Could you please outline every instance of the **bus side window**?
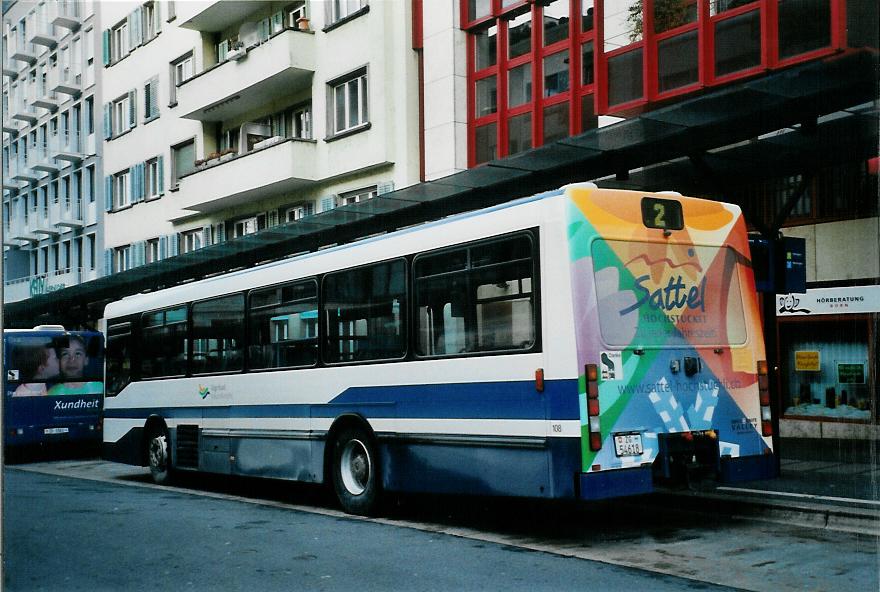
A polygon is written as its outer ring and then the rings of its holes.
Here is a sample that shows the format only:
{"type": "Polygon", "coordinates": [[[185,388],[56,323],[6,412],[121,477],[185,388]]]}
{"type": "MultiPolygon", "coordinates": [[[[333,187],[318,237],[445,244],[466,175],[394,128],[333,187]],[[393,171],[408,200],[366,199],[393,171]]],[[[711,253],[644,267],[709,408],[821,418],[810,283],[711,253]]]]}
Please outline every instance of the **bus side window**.
{"type": "Polygon", "coordinates": [[[249,369],[287,368],[315,366],[318,356],[318,327],[317,284],[313,279],[254,291],[249,296],[248,310],[250,333],[248,342],[249,369]]]}
{"type": "Polygon", "coordinates": [[[414,268],[417,329],[417,353],[421,356],[440,356],[479,352],[529,350],[534,346],[536,335],[536,317],[532,284],[533,264],[531,239],[521,235],[442,252],[415,257],[414,268]]]}
{"type": "Polygon", "coordinates": [[[106,355],[106,396],[115,396],[131,381],[132,377],[131,371],[132,367],[131,352],[132,339],[131,332],[131,323],[108,324],[106,355]]]}

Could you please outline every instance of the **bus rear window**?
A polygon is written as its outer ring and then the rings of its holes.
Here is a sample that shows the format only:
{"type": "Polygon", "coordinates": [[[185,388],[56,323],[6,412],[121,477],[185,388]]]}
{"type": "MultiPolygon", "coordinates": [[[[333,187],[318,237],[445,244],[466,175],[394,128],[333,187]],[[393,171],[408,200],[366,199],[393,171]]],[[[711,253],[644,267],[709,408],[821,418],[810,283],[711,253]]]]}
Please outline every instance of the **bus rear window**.
{"type": "Polygon", "coordinates": [[[598,239],[592,245],[599,320],[603,341],[610,346],[629,347],[670,347],[743,345],[747,338],[736,251],[728,247],[612,240],[598,239]]]}

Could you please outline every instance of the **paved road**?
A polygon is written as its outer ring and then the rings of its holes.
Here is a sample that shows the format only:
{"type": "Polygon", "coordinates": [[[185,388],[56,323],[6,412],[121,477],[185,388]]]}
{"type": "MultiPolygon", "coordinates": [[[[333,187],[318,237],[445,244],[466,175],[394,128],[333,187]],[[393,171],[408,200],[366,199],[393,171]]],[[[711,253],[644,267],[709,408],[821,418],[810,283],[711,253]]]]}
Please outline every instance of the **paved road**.
{"type": "Polygon", "coordinates": [[[176,491],[131,487],[9,469],[5,475],[5,589],[9,591],[198,590],[489,590],[568,590],[582,587],[578,582],[600,590],[651,590],[655,591],[724,590],[679,578],[488,543],[344,517],[323,515],[212,497],[195,496],[176,491]]]}
{"type": "Polygon", "coordinates": [[[68,573],[84,574],[88,590],[143,589],[277,589],[294,586],[299,589],[524,589],[583,590],[582,582],[597,590],[662,590],[717,589],[709,583],[750,590],[878,590],[878,542],[876,537],[675,512],[615,503],[588,507],[507,500],[407,497],[381,520],[348,518],[325,504],[315,488],[240,479],[186,479],[183,489],[154,488],[140,469],[96,461],[26,465],[7,471],[5,508],[8,590],[77,590],[73,583],[57,579],[68,573]],[[99,572],[92,571],[93,543],[109,532],[104,548],[117,557],[98,556],[99,572]],[[52,548],[74,551],[57,553],[70,567],[27,560],[29,556],[54,555],[52,548]],[[29,520],[40,526],[31,535],[29,520]],[[96,483],[68,477],[104,480],[96,483]],[[28,585],[45,582],[43,589],[28,585]],[[29,541],[20,548],[14,541],[29,541]]]}

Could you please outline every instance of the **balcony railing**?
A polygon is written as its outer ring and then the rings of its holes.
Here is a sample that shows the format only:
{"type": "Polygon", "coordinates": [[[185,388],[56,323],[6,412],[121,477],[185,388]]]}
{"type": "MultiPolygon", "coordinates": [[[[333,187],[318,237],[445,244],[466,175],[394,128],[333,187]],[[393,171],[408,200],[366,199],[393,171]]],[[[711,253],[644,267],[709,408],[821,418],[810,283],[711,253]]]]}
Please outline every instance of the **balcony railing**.
{"type": "Polygon", "coordinates": [[[247,49],[246,58],[238,61],[226,61],[210,68],[179,85],[177,89],[178,109],[185,118],[203,121],[226,121],[244,116],[255,107],[266,103],[272,97],[291,95],[311,87],[315,64],[315,42],[313,33],[291,29],[284,29],[267,40],[247,49]]]}
{"type": "Polygon", "coordinates": [[[11,109],[11,118],[31,124],[37,122],[38,115],[33,104],[35,93],[29,87],[27,94],[20,95],[15,98],[11,109]]]}
{"type": "Polygon", "coordinates": [[[34,107],[43,108],[54,112],[60,106],[61,101],[56,92],[46,89],[38,89],[31,101],[31,103],[34,107]]]}
{"type": "Polygon", "coordinates": [[[58,136],[49,142],[50,154],[54,158],[71,162],[80,162],[85,156],[82,149],[79,132],[74,131],[58,133],[58,136]]]}
{"type": "Polygon", "coordinates": [[[77,63],[71,63],[69,64],[61,64],[51,72],[49,83],[49,88],[53,91],[68,94],[74,96],[78,96],[82,90],[82,75],[81,64],[77,63]]]}
{"type": "Polygon", "coordinates": [[[82,23],[82,17],[80,10],[79,2],[75,0],[60,0],[50,4],[49,16],[52,24],[72,30],[78,29],[82,23]]]}
{"type": "Polygon", "coordinates": [[[19,63],[11,59],[6,55],[2,55],[2,74],[11,78],[17,78],[19,74],[19,63]]]}
{"type": "Polygon", "coordinates": [[[38,53],[35,47],[32,43],[27,43],[20,39],[15,39],[14,47],[11,48],[11,59],[25,62],[30,65],[32,65],[36,62],[38,53]]]}
{"type": "Polygon", "coordinates": [[[28,42],[32,44],[37,44],[45,46],[51,49],[57,45],[59,36],[53,24],[47,20],[41,19],[35,19],[29,21],[28,38],[28,42]]]}
{"type": "Polygon", "coordinates": [[[50,152],[48,141],[43,143],[38,143],[34,150],[35,154],[33,159],[32,168],[37,171],[52,173],[55,173],[59,171],[61,167],[54,159],[50,152]]]}
{"type": "Polygon", "coordinates": [[[229,155],[227,160],[218,159],[216,165],[205,164],[180,179],[180,191],[175,204],[189,212],[182,212],[180,218],[192,215],[193,211],[210,212],[314,186],[317,180],[315,176],[315,162],[316,146],[313,140],[282,139],[241,155],[229,155]],[[205,191],[206,186],[212,188],[210,192],[205,191]]]}
{"type": "Polygon", "coordinates": [[[33,153],[35,151],[30,151],[26,158],[20,155],[17,159],[17,165],[15,168],[12,178],[19,181],[33,182],[38,180],[42,175],[33,169],[36,159],[33,153]]]}

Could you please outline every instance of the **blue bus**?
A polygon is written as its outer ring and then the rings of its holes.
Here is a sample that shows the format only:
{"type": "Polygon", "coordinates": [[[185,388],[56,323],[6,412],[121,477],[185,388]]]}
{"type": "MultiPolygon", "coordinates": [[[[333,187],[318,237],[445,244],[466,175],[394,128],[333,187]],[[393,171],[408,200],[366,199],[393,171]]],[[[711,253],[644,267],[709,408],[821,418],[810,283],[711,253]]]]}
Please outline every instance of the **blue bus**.
{"type": "Polygon", "coordinates": [[[66,331],[62,326],[44,325],[26,330],[7,330],[3,332],[4,345],[3,442],[7,450],[56,444],[68,444],[99,445],[101,438],[104,385],[103,380],[104,342],[102,333],[87,331],[66,331]]]}

